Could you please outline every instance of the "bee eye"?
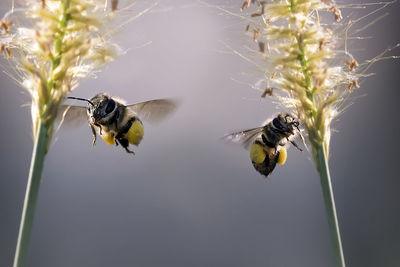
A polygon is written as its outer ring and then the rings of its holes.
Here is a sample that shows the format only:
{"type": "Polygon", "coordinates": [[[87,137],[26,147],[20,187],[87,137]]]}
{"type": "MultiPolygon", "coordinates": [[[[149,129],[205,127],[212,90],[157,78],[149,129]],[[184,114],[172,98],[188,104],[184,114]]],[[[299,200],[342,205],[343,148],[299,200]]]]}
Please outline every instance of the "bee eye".
{"type": "Polygon", "coordinates": [[[110,99],[107,104],[105,112],[107,113],[105,114],[107,114],[113,111],[115,107],[115,101],[111,99],[110,99]]]}
{"type": "Polygon", "coordinates": [[[283,127],[279,119],[278,118],[274,118],[273,121],[273,125],[278,129],[282,129],[283,127]]]}

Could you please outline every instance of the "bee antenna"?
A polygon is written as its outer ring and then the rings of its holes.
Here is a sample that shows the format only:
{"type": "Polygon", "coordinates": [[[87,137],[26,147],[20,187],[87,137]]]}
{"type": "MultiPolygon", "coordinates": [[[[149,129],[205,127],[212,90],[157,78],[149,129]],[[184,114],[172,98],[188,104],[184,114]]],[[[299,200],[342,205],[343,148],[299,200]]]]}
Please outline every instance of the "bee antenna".
{"type": "Polygon", "coordinates": [[[87,99],[76,97],[67,97],[67,99],[72,99],[76,100],[85,101],[87,102],[94,107],[94,106],[93,102],[87,99]]]}

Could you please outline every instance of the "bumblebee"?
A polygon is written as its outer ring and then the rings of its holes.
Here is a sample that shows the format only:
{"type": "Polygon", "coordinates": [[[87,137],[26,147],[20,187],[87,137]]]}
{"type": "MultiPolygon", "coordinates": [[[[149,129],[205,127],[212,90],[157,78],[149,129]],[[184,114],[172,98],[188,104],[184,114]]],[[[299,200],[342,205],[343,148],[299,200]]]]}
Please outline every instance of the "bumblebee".
{"type": "Polygon", "coordinates": [[[291,115],[287,113],[281,113],[264,125],[264,126],[237,132],[224,136],[223,139],[227,141],[243,145],[246,149],[250,148],[250,158],[255,169],[267,178],[272,172],[277,164],[283,165],[285,163],[287,156],[285,145],[289,142],[293,144],[298,150],[302,151],[302,149],[291,139],[298,134],[302,137],[299,127],[299,121],[291,115]]]}
{"type": "Polygon", "coordinates": [[[141,119],[155,123],[162,121],[177,108],[177,101],[166,99],[160,99],[152,100],[131,105],[125,105],[122,100],[110,96],[104,93],[100,93],[89,99],[74,97],[68,97],[68,99],[73,99],[88,102],[88,107],[76,106],[67,106],[66,104],[62,114],[62,120],[68,123],[76,121],[85,121],[89,123],[93,136],[93,140],[92,144],[95,145],[97,139],[96,128],[103,140],[110,145],[120,145],[129,153],[136,154],[128,148],[130,144],[138,146],[142,139],[144,134],[144,127],[141,119]]]}

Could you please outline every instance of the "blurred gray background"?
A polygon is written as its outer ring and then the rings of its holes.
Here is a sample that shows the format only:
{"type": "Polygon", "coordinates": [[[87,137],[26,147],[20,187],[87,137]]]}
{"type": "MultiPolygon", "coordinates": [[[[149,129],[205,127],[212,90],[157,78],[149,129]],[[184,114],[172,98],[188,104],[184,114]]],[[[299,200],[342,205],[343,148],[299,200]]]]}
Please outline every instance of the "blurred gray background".
{"type": "MultiPolygon", "coordinates": [[[[126,154],[120,147],[109,146],[101,140],[93,148],[90,129],[86,125],[76,129],[62,129],[55,136],[45,164],[32,234],[28,266],[35,267],[144,266],[333,266],[329,233],[319,180],[310,153],[289,149],[287,164],[278,167],[267,181],[254,170],[245,149],[224,144],[218,138],[233,130],[255,127],[279,111],[269,100],[260,101],[260,92],[232,80],[240,80],[240,72],[251,71],[253,67],[237,56],[223,52],[222,40],[238,48],[246,38],[243,34],[245,24],[195,2],[179,0],[161,2],[152,12],[129,24],[115,39],[125,49],[132,48],[129,52],[107,66],[97,79],[86,79],[71,95],[89,98],[98,92],[106,92],[123,98],[130,103],[165,97],[179,97],[184,101],[176,114],[167,121],[157,126],[145,125],[145,136],[134,156],[126,154]],[[138,48],[150,40],[150,45],[138,48]]],[[[399,113],[399,60],[378,62],[370,71],[377,74],[364,81],[354,95],[354,103],[335,123],[332,139],[330,165],[347,266],[400,266],[400,238],[399,113]]],[[[4,74],[0,72],[0,119],[2,123],[0,138],[1,157],[0,164],[0,266],[11,266],[14,253],[32,150],[31,123],[27,94],[4,74]]],[[[390,14],[360,35],[374,37],[354,44],[354,56],[360,61],[370,58],[400,41],[399,24],[400,3],[396,3],[384,10],[390,14]]],[[[356,15],[359,10],[343,10],[343,16],[356,15]]],[[[0,10],[3,15],[10,7],[3,2],[0,10]]],[[[241,1],[231,2],[239,9],[241,1]]]]}

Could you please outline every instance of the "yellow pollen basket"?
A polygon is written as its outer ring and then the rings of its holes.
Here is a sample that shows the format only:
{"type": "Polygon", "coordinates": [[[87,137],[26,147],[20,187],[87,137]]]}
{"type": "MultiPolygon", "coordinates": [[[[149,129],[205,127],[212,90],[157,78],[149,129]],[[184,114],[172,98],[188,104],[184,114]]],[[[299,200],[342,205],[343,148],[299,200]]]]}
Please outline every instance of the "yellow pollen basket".
{"type": "Polygon", "coordinates": [[[283,165],[286,161],[287,157],[287,153],[286,149],[282,147],[279,151],[279,154],[277,162],[278,164],[283,165]]]}
{"type": "Polygon", "coordinates": [[[103,131],[101,136],[101,137],[106,143],[110,145],[114,145],[115,143],[115,141],[114,134],[110,132],[107,132],[103,131]]]}
{"type": "Polygon", "coordinates": [[[139,144],[143,137],[144,133],[144,129],[142,124],[139,120],[135,120],[129,130],[126,134],[126,138],[127,138],[130,144],[139,145],[139,144]]]}
{"type": "Polygon", "coordinates": [[[258,144],[253,144],[250,150],[250,159],[254,162],[258,164],[263,163],[265,159],[266,155],[266,154],[262,146],[258,144]]]}

